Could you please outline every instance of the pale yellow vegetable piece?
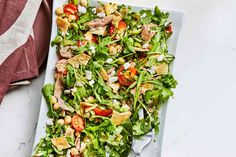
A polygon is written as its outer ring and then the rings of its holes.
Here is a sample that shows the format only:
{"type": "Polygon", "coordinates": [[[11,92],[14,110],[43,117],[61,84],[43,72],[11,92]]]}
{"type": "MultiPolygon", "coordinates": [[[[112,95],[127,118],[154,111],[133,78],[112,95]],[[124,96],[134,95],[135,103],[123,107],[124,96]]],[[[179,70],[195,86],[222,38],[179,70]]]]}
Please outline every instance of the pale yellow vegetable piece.
{"type": "Polygon", "coordinates": [[[71,151],[71,155],[78,155],[79,153],[78,149],[74,148],[71,148],[70,151],[71,151]]]}
{"type": "Polygon", "coordinates": [[[105,4],[105,11],[107,15],[109,15],[113,13],[117,10],[118,7],[117,4],[113,3],[109,3],[105,4]]]}
{"type": "Polygon", "coordinates": [[[58,150],[61,150],[66,149],[71,147],[64,136],[56,138],[52,138],[51,140],[52,144],[57,147],[58,150]]]}
{"type": "Polygon", "coordinates": [[[139,93],[144,93],[149,90],[152,90],[153,88],[153,84],[149,83],[144,83],[143,85],[142,83],[140,90],[142,91],[139,93]]]}
{"type": "Polygon", "coordinates": [[[167,74],[168,72],[168,70],[169,68],[167,63],[162,63],[156,66],[156,73],[159,75],[167,74]]]}
{"type": "Polygon", "coordinates": [[[73,66],[77,68],[80,66],[78,65],[87,65],[88,62],[91,57],[88,55],[84,53],[77,55],[72,58],[69,59],[68,62],[69,63],[73,66]]]}
{"type": "Polygon", "coordinates": [[[105,36],[106,34],[106,28],[108,27],[104,26],[102,27],[97,27],[90,30],[90,31],[92,34],[105,36]]]}
{"type": "Polygon", "coordinates": [[[62,19],[64,18],[58,17],[57,17],[56,21],[57,25],[61,32],[62,31],[64,33],[66,33],[68,29],[68,28],[70,25],[70,24],[66,18],[62,19]]]}
{"type": "MultiPolygon", "coordinates": [[[[149,83],[143,83],[145,84],[141,84],[140,89],[140,94],[145,94],[146,91],[154,89],[153,88],[153,84],[149,83]]],[[[131,90],[131,94],[135,95],[136,91],[136,88],[134,88],[131,90]]]]}
{"type": "Polygon", "coordinates": [[[69,15],[68,17],[68,21],[71,22],[74,20],[76,20],[76,16],[74,15],[69,15]]]}
{"type": "Polygon", "coordinates": [[[111,45],[107,48],[109,49],[109,54],[112,55],[116,55],[117,54],[117,50],[115,46],[111,45]]]}
{"type": "Polygon", "coordinates": [[[88,3],[87,0],[80,0],[79,3],[81,6],[87,7],[88,3]]]}
{"type": "Polygon", "coordinates": [[[113,16],[112,24],[117,28],[118,28],[119,23],[122,19],[122,15],[119,15],[117,14],[113,16]]]}
{"type": "Polygon", "coordinates": [[[92,41],[93,37],[92,33],[89,31],[84,34],[84,39],[90,42],[92,41]]]}
{"type": "Polygon", "coordinates": [[[107,73],[104,68],[101,68],[100,70],[100,74],[103,79],[103,80],[108,81],[109,79],[109,77],[107,73]]]}
{"type": "Polygon", "coordinates": [[[90,112],[88,111],[92,110],[98,106],[97,104],[93,104],[86,102],[80,102],[81,110],[82,113],[86,112],[90,112]]]}
{"type": "Polygon", "coordinates": [[[126,112],[120,113],[114,110],[111,118],[111,121],[117,126],[121,124],[130,117],[132,113],[130,111],[126,112]]]}
{"type": "Polygon", "coordinates": [[[120,88],[120,83],[108,83],[108,86],[112,88],[113,92],[113,93],[117,93],[120,88]]]}

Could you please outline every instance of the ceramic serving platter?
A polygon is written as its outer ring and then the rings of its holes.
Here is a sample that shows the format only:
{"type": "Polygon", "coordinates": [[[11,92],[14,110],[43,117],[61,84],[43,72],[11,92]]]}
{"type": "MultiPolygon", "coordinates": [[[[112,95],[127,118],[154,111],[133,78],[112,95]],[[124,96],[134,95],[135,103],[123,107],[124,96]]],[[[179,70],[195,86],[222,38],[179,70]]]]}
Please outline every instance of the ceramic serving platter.
{"type": "MultiPolygon", "coordinates": [[[[165,119],[168,102],[164,104],[163,104],[160,110],[160,133],[154,137],[154,138],[150,144],[144,148],[142,153],[141,156],[144,157],[161,157],[162,136],[163,138],[165,119]]],[[[169,22],[170,20],[173,24],[173,29],[174,31],[171,37],[168,41],[169,51],[170,53],[175,55],[176,54],[177,46],[180,35],[183,22],[184,18],[184,13],[180,11],[175,10],[171,10],[165,9],[167,10],[162,10],[162,11],[170,13],[169,22]]],[[[45,137],[46,122],[48,118],[47,115],[48,108],[45,99],[42,97],[39,115],[36,133],[32,152],[33,154],[34,149],[41,138],[45,137]]],[[[54,83],[54,74],[55,64],[57,60],[56,48],[55,46],[49,48],[48,60],[47,64],[45,80],[44,84],[50,83],[54,83]]],[[[51,40],[49,41],[52,41],[57,34],[57,28],[55,20],[56,20],[56,16],[53,12],[52,23],[51,40]]],[[[53,2],[53,11],[58,7],[61,6],[69,0],[57,0],[53,2]]],[[[138,6],[134,4],[124,4],[130,6],[135,10],[140,10],[144,8],[153,10],[153,8],[148,7],[144,5],[142,6],[138,6]]],[[[97,4],[95,0],[91,0],[90,3],[91,5],[96,6],[97,4]]],[[[170,71],[174,70],[173,69],[173,62],[170,67],[170,71]]],[[[130,157],[134,157],[133,153],[131,152],[129,156],[130,157]]]]}

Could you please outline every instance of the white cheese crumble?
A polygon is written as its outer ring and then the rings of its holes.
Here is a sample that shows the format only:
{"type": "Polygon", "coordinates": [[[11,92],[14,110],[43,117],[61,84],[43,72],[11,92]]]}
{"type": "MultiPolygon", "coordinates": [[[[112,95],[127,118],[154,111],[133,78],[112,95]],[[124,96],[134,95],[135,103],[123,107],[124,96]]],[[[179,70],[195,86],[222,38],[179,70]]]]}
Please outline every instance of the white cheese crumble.
{"type": "Polygon", "coordinates": [[[96,82],[94,80],[90,80],[89,83],[91,86],[96,82]]]}
{"type": "Polygon", "coordinates": [[[112,77],[110,77],[109,80],[110,83],[116,82],[118,79],[118,77],[114,76],[112,77]]]}
{"type": "Polygon", "coordinates": [[[49,125],[53,125],[53,120],[54,119],[50,118],[46,121],[46,125],[51,126],[49,125]]]}
{"type": "Polygon", "coordinates": [[[67,149],[66,157],[71,157],[71,153],[70,148],[68,151],[67,149]]]}
{"type": "Polygon", "coordinates": [[[141,25],[137,25],[137,28],[141,28],[143,26],[141,25]]]}
{"type": "Polygon", "coordinates": [[[164,55],[162,54],[157,56],[157,61],[159,62],[163,61],[164,57],[164,55]]]}
{"type": "Polygon", "coordinates": [[[71,91],[67,89],[68,90],[64,90],[65,95],[66,94],[69,94],[71,91]]]}
{"type": "Polygon", "coordinates": [[[145,13],[141,15],[141,18],[145,18],[146,17],[146,13],[145,13]]]}
{"type": "Polygon", "coordinates": [[[71,50],[75,50],[79,47],[75,46],[70,46],[69,48],[73,49],[71,50]]]}
{"type": "Polygon", "coordinates": [[[75,93],[77,90],[77,88],[73,88],[72,87],[71,92],[75,93]]]}
{"type": "Polygon", "coordinates": [[[109,58],[105,61],[108,63],[112,63],[113,59],[111,58],[109,58]]]}
{"type": "Polygon", "coordinates": [[[148,48],[149,44],[145,43],[147,44],[145,44],[142,46],[144,49],[148,48]]]}
{"type": "Polygon", "coordinates": [[[86,8],[82,6],[78,6],[78,12],[81,14],[85,14],[87,12],[86,8]]]}
{"type": "Polygon", "coordinates": [[[106,16],[104,12],[101,12],[97,14],[98,17],[103,18],[106,16]]]}
{"type": "Polygon", "coordinates": [[[108,75],[110,76],[114,76],[115,74],[115,70],[114,70],[108,75]]]}
{"type": "Polygon", "coordinates": [[[94,54],[95,52],[95,47],[94,46],[90,46],[89,48],[94,54]]]}
{"type": "Polygon", "coordinates": [[[115,99],[113,99],[112,103],[115,104],[119,104],[119,102],[115,99]]]}
{"type": "Polygon", "coordinates": [[[127,62],[123,65],[125,70],[126,70],[131,66],[129,62],[127,62]]]}
{"type": "Polygon", "coordinates": [[[96,14],[96,8],[93,8],[92,10],[93,14],[96,14]]]}
{"type": "Polygon", "coordinates": [[[76,81],[75,86],[80,87],[84,85],[84,83],[82,82],[77,82],[76,81]]]}
{"type": "Polygon", "coordinates": [[[156,72],[156,68],[157,67],[153,66],[149,69],[148,68],[148,72],[151,74],[154,74],[156,72]]]}
{"type": "Polygon", "coordinates": [[[92,72],[88,70],[85,70],[86,79],[89,80],[93,79],[92,78],[92,72]]]}

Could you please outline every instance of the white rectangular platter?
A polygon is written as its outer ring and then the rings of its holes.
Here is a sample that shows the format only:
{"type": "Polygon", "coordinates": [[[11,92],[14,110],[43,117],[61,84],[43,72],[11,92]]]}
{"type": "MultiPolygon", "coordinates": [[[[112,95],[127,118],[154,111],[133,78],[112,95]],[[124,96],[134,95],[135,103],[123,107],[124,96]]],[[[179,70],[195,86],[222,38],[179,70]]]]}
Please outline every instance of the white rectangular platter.
{"type": "MultiPolygon", "coordinates": [[[[160,132],[155,138],[143,151],[141,156],[144,157],[159,157],[161,156],[161,152],[162,140],[164,129],[165,119],[167,107],[168,102],[164,104],[163,104],[160,110],[160,132]]],[[[170,14],[169,19],[173,24],[173,33],[171,37],[168,41],[169,51],[170,53],[175,55],[176,54],[177,46],[180,35],[183,22],[184,18],[184,13],[180,11],[172,10],[162,10],[162,11],[171,13],[170,14]]],[[[45,137],[46,122],[48,118],[47,116],[48,108],[45,99],[42,97],[39,115],[36,133],[33,148],[34,149],[41,138],[45,137]]],[[[57,60],[56,47],[49,47],[49,51],[47,64],[45,80],[44,84],[50,83],[54,83],[54,74],[55,64],[57,60]]],[[[61,6],[69,0],[57,0],[53,2],[53,12],[52,25],[51,38],[51,42],[57,34],[57,28],[55,20],[56,20],[56,16],[54,15],[54,11],[57,7],[61,6]]],[[[126,4],[130,6],[135,10],[140,10],[144,8],[149,9],[154,9],[143,5],[145,6],[138,6],[134,4],[133,5],[129,4],[126,4]]],[[[91,5],[96,6],[96,2],[95,0],[91,0],[90,3],[91,5]]],[[[173,69],[173,63],[170,68],[171,72],[173,69]]],[[[129,156],[129,157],[133,157],[132,151],[129,156]]]]}

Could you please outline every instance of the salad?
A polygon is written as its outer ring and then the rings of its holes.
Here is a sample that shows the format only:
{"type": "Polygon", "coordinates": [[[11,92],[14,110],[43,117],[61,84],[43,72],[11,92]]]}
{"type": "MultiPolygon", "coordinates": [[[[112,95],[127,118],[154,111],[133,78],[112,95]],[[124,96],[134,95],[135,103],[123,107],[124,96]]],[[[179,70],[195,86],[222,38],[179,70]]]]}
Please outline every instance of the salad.
{"type": "Polygon", "coordinates": [[[90,6],[87,0],[72,0],[55,10],[58,33],[51,45],[57,47],[58,60],[55,66],[55,84],[47,84],[43,87],[42,92],[48,105],[49,110],[47,114],[49,118],[47,122],[46,132],[46,136],[42,138],[35,149],[33,157],[127,157],[131,150],[133,138],[142,136],[154,129],[156,134],[159,132],[159,122],[158,117],[160,106],[173,95],[172,89],[176,87],[177,82],[169,71],[169,66],[174,59],[174,56],[168,53],[167,39],[172,35],[172,26],[168,19],[169,14],[161,12],[157,6],[152,10],[145,9],[138,11],[133,11],[131,7],[123,5],[118,5],[114,3],[99,3],[97,7],[90,6]]]}

